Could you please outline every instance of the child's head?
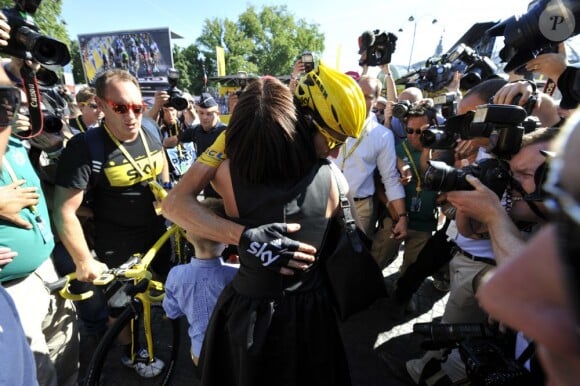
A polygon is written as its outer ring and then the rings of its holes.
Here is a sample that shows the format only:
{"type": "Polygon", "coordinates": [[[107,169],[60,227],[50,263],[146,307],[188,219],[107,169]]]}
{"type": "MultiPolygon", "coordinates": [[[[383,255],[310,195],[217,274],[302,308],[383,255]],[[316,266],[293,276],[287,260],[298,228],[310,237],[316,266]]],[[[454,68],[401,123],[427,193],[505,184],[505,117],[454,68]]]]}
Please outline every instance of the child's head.
{"type": "MultiPolygon", "coordinates": [[[[188,241],[192,243],[195,249],[195,256],[200,259],[210,259],[221,255],[226,246],[225,244],[204,238],[200,237],[199,235],[187,232],[186,236],[188,241]]],[[[201,205],[211,210],[219,216],[221,217],[225,217],[225,213],[223,201],[222,199],[212,198],[207,198],[201,201],[201,205]]]]}

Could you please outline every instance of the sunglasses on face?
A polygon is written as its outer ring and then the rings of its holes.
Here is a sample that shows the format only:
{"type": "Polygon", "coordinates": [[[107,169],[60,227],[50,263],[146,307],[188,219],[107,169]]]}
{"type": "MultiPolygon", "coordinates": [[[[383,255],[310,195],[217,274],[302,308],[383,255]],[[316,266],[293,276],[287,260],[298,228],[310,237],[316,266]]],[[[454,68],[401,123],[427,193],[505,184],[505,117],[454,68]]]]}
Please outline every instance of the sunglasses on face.
{"type": "Polygon", "coordinates": [[[146,107],[142,104],[119,104],[106,100],[107,103],[115,113],[120,114],[125,114],[129,112],[129,110],[132,110],[135,115],[140,114],[144,112],[145,108],[146,107]]]}
{"type": "Polygon", "coordinates": [[[97,109],[98,107],[98,105],[96,103],[92,102],[90,103],[86,102],[82,102],[81,105],[82,106],[84,107],[87,106],[93,109],[97,109]]]}
{"type": "Polygon", "coordinates": [[[422,131],[421,129],[417,129],[407,128],[407,130],[406,130],[408,134],[415,134],[420,135],[422,131]]]}
{"type": "Polygon", "coordinates": [[[322,134],[326,141],[328,146],[329,150],[332,150],[344,144],[344,141],[339,140],[335,138],[326,130],[315,121],[313,121],[319,132],[322,134]]]}
{"type": "Polygon", "coordinates": [[[11,86],[0,86],[0,128],[4,128],[8,127],[12,124],[15,119],[20,106],[21,98],[21,94],[19,89],[15,87],[11,86]]]}

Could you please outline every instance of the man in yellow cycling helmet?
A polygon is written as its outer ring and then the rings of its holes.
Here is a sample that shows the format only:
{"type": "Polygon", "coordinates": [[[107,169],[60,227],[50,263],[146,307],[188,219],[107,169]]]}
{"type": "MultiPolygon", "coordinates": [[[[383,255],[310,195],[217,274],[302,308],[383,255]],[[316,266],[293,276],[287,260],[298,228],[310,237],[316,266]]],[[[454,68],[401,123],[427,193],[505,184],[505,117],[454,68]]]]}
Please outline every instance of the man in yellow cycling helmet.
{"type": "MultiPolygon", "coordinates": [[[[303,75],[299,80],[295,90],[295,97],[301,114],[310,119],[316,130],[314,134],[314,146],[318,156],[324,158],[337,155],[340,147],[348,137],[359,137],[366,118],[366,109],[364,96],[359,85],[350,77],[321,63],[314,70],[303,75]]],[[[225,160],[225,144],[227,133],[227,129],[195,162],[163,201],[163,215],[186,230],[202,237],[238,246],[241,238],[251,234],[252,240],[270,246],[272,232],[279,232],[283,235],[298,231],[300,224],[283,224],[280,230],[280,224],[263,225],[259,231],[245,232],[244,226],[220,217],[209,211],[199,204],[197,196],[214,177],[218,166],[225,160]]],[[[297,250],[293,251],[289,266],[297,265],[295,260],[314,261],[313,256],[316,252],[315,247],[299,242],[297,250]]],[[[281,249],[295,245],[295,241],[282,237],[281,249]]],[[[280,250],[280,244],[272,248],[280,250]]]]}

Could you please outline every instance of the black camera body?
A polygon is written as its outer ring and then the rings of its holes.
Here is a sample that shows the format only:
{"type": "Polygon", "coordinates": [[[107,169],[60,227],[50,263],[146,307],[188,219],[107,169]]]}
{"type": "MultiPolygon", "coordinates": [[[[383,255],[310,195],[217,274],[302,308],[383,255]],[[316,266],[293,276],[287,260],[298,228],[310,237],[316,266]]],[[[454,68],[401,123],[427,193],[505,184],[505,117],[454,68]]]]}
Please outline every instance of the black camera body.
{"type": "Polygon", "coordinates": [[[402,121],[407,117],[408,113],[412,106],[411,102],[407,100],[403,100],[403,101],[395,103],[393,106],[392,111],[392,115],[402,121]]]}
{"type": "Polygon", "coordinates": [[[497,66],[486,56],[480,56],[476,51],[462,43],[455,47],[448,55],[448,61],[452,63],[456,61],[462,61],[466,66],[460,81],[460,88],[466,90],[467,90],[480,83],[480,82],[489,78],[495,74],[497,70],[497,66]]]}
{"type": "Polygon", "coordinates": [[[390,63],[393,52],[394,53],[396,46],[397,36],[392,33],[378,30],[374,30],[372,31],[366,31],[358,38],[359,50],[359,54],[366,52],[366,59],[359,62],[359,65],[377,66],[390,63]]]}
{"type": "Polygon", "coordinates": [[[576,0],[563,0],[555,2],[548,0],[539,0],[525,14],[513,16],[500,22],[486,31],[486,36],[503,36],[505,45],[500,52],[500,58],[508,64],[503,68],[505,72],[515,71],[519,73],[525,63],[546,51],[552,51],[557,44],[580,33],[580,3],[576,0]]]}
{"type": "Polygon", "coordinates": [[[452,62],[448,60],[448,55],[443,55],[440,57],[432,57],[425,61],[425,66],[417,71],[418,76],[416,82],[418,87],[429,92],[435,92],[442,89],[451,82],[456,71],[463,73],[467,66],[463,62],[456,60],[452,62]]]}
{"type": "Polygon", "coordinates": [[[526,110],[519,106],[507,105],[486,104],[478,106],[476,110],[464,114],[451,117],[447,120],[444,126],[431,127],[423,131],[420,140],[424,147],[436,149],[449,149],[454,147],[457,139],[470,139],[480,137],[490,137],[490,144],[487,150],[501,158],[508,158],[517,153],[520,149],[522,137],[528,126],[526,110]]]}
{"type": "Polygon", "coordinates": [[[435,109],[446,119],[449,119],[457,114],[457,107],[459,94],[455,92],[450,92],[434,97],[433,100],[435,109]]]}
{"type": "Polygon", "coordinates": [[[1,9],[6,17],[11,29],[9,42],[7,46],[0,48],[0,51],[8,55],[27,60],[33,60],[46,65],[59,65],[63,66],[70,62],[71,58],[68,48],[65,44],[55,39],[46,36],[40,33],[31,15],[35,12],[41,1],[25,0],[21,1],[16,1],[16,7],[1,9]]]}
{"type": "Polygon", "coordinates": [[[168,74],[167,78],[170,87],[166,91],[170,97],[164,106],[167,107],[172,107],[179,111],[184,110],[188,107],[189,103],[187,99],[182,96],[183,92],[177,88],[177,83],[180,77],[180,73],[179,70],[172,68],[168,69],[168,74]]]}
{"type": "Polygon", "coordinates": [[[441,161],[428,161],[429,166],[424,176],[424,186],[431,190],[444,192],[460,190],[474,190],[473,186],[466,180],[466,175],[471,175],[479,179],[483,184],[496,193],[497,196],[501,198],[512,178],[509,165],[507,161],[495,158],[483,159],[465,167],[458,169],[452,167],[441,161]]]}

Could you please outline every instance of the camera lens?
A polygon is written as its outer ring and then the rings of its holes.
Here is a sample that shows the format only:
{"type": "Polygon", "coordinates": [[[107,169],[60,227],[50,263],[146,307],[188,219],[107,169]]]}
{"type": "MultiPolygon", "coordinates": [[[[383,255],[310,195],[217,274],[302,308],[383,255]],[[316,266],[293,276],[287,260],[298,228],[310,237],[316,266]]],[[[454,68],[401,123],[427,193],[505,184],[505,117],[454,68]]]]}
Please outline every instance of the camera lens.
{"type": "Polygon", "coordinates": [[[429,166],[424,177],[424,186],[429,189],[436,191],[448,191],[455,190],[455,184],[457,176],[457,169],[454,168],[440,161],[429,161],[429,166]]]}

